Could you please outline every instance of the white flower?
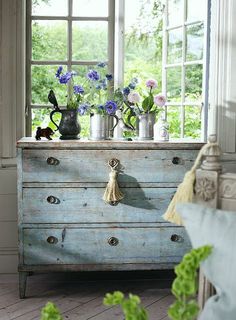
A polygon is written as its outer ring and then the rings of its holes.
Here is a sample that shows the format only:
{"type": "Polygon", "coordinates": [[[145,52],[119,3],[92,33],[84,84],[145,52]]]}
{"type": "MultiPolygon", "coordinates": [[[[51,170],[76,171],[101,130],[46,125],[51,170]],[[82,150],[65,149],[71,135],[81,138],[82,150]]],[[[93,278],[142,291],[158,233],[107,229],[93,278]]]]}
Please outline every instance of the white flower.
{"type": "Polygon", "coordinates": [[[131,92],[128,96],[128,101],[131,103],[135,103],[133,104],[139,103],[141,98],[139,94],[140,93],[135,92],[131,92]]]}
{"type": "Polygon", "coordinates": [[[154,97],[154,101],[155,105],[162,107],[165,105],[166,101],[166,97],[163,95],[159,94],[154,97]]]}

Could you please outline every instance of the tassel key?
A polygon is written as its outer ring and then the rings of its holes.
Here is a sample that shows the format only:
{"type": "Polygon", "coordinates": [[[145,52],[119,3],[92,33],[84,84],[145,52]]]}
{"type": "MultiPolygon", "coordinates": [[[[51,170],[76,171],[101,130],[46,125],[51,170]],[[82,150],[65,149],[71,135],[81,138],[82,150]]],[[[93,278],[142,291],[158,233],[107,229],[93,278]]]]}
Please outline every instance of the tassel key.
{"type": "Polygon", "coordinates": [[[119,189],[119,185],[118,184],[117,179],[119,168],[120,161],[118,159],[112,158],[114,159],[109,160],[108,165],[110,166],[111,170],[110,174],[109,175],[109,181],[106,188],[103,198],[104,201],[114,206],[115,205],[117,205],[119,201],[123,199],[124,195],[123,194],[119,189]]]}

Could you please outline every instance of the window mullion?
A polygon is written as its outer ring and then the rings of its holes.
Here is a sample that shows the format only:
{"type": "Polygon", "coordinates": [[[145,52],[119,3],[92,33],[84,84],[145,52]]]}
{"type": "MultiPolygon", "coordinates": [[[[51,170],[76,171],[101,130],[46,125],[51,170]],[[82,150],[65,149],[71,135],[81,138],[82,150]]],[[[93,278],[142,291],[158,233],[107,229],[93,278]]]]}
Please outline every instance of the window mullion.
{"type": "MultiPolygon", "coordinates": [[[[166,97],[167,95],[167,64],[168,46],[168,33],[167,29],[168,19],[168,0],[166,0],[165,3],[163,19],[163,32],[162,59],[162,92],[166,97]]],[[[165,106],[165,119],[167,119],[167,106],[165,106]]]]}
{"type": "Polygon", "coordinates": [[[31,14],[32,2],[31,0],[27,0],[26,5],[26,106],[25,110],[26,124],[26,136],[31,136],[32,132],[32,124],[31,126],[32,121],[31,100],[32,100],[31,87],[31,70],[32,50],[32,21],[31,14]]]}
{"type": "Polygon", "coordinates": [[[183,34],[182,45],[182,68],[181,87],[181,138],[184,138],[185,116],[185,108],[184,104],[185,100],[185,78],[186,70],[185,66],[186,58],[186,47],[187,43],[186,38],[186,32],[187,26],[186,28],[185,22],[187,19],[187,0],[184,0],[183,6],[184,4],[183,11],[183,27],[182,25],[183,30],[181,31],[183,31],[182,36],[183,34]]]}
{"type": "MultiPolygon", "coordinates": [[[[73,0],[68,0],[68,46],[67,51],[68,63],[67,65],[68,71],[72,71],[72,16],[73,4],[73,0]]],[[[68,88],[68,98],[69,100],[72,96],[72,85],[69,85],[68,88]]]]}

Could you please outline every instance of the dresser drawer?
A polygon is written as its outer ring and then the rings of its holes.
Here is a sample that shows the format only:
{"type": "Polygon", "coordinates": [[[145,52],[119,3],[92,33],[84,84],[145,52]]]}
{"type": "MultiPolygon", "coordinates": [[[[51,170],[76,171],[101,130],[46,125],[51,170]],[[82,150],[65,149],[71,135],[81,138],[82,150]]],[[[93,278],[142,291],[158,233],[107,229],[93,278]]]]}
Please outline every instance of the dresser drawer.
{"type": "Polygon", "coordinates": [[[23,223],[87,223],[91,222],[95,223],[100,222],[163,222],[162,216],[175,192],[175,188],[123,188],[124,198],[121,202],[114,206],[108,204],[103,201],[104,188],[23,188],[23,223]]]}
{"type": "Polygon", "coordinates": [[[82,264],[86,265],[95,264],[99,264],[146,263],[178,263],[187,250],[190,248],[190,243],[183,227],[148,228],[134,228],[130,227],[116,228],[103,228],[105,227],[91,228],[90,226],[81,228],[31,229],[23,229],[24,255],[24,265],[31,265],[62,264],[82,264]]]}
{"type": "Polygon", "coordinates": [[[110,170],[107,164],[110,159],[117,158],[120,162],[123,169],[123,173],[119,175],[119,181],[132,183],[143,182],[181,182],[185,172],[191,168],[193,161],[196,157],[198,150],[68,150],[41,150],[27,149],[23,151],[23,182],[107,182],[110,170]]]}

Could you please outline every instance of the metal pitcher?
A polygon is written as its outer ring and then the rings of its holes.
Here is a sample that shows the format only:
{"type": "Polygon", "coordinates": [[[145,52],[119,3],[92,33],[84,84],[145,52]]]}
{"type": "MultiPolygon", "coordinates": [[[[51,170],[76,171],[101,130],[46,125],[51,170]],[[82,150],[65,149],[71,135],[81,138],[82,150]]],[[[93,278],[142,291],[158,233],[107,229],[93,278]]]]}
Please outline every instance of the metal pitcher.
{"type": "Polygon", "coordinates": [[[78,136],[81,130],[81,127],[78,121],[78,111],[75,109],[70,110],[64,109],[66,110],[55,109],[57,110],[53,110],[50,114],[50,118],[52,122],[60,133],[61,134],[60,139],[64,140],[79,139],[79,137],[78,136]],[[61,118],[60,122],[58,126],[53,119],[53,115],[58,112],[58,113],[61,113],[61,118]]]}
{"type": "Polygon", "coordinates": [[[136,121],[136,127],[137,135],[139,140],[152,140],[154,135],[154,126],[156,118],[156,114],[154,113],[147,113],[139,115],[138,114],[136,121]]]}
{"type": "Polygon", "coordinates": [[[117,116],[112,114],[113,115],[106,115],[91,113],[90,116],[90,140],[106,140],[110,138],[110,134],[118,124],[119,120],[117,116]],[[114,126],[110,129],[109,128],[110,117],[114,117],[116,120],[116,122],[114,126]]]}

